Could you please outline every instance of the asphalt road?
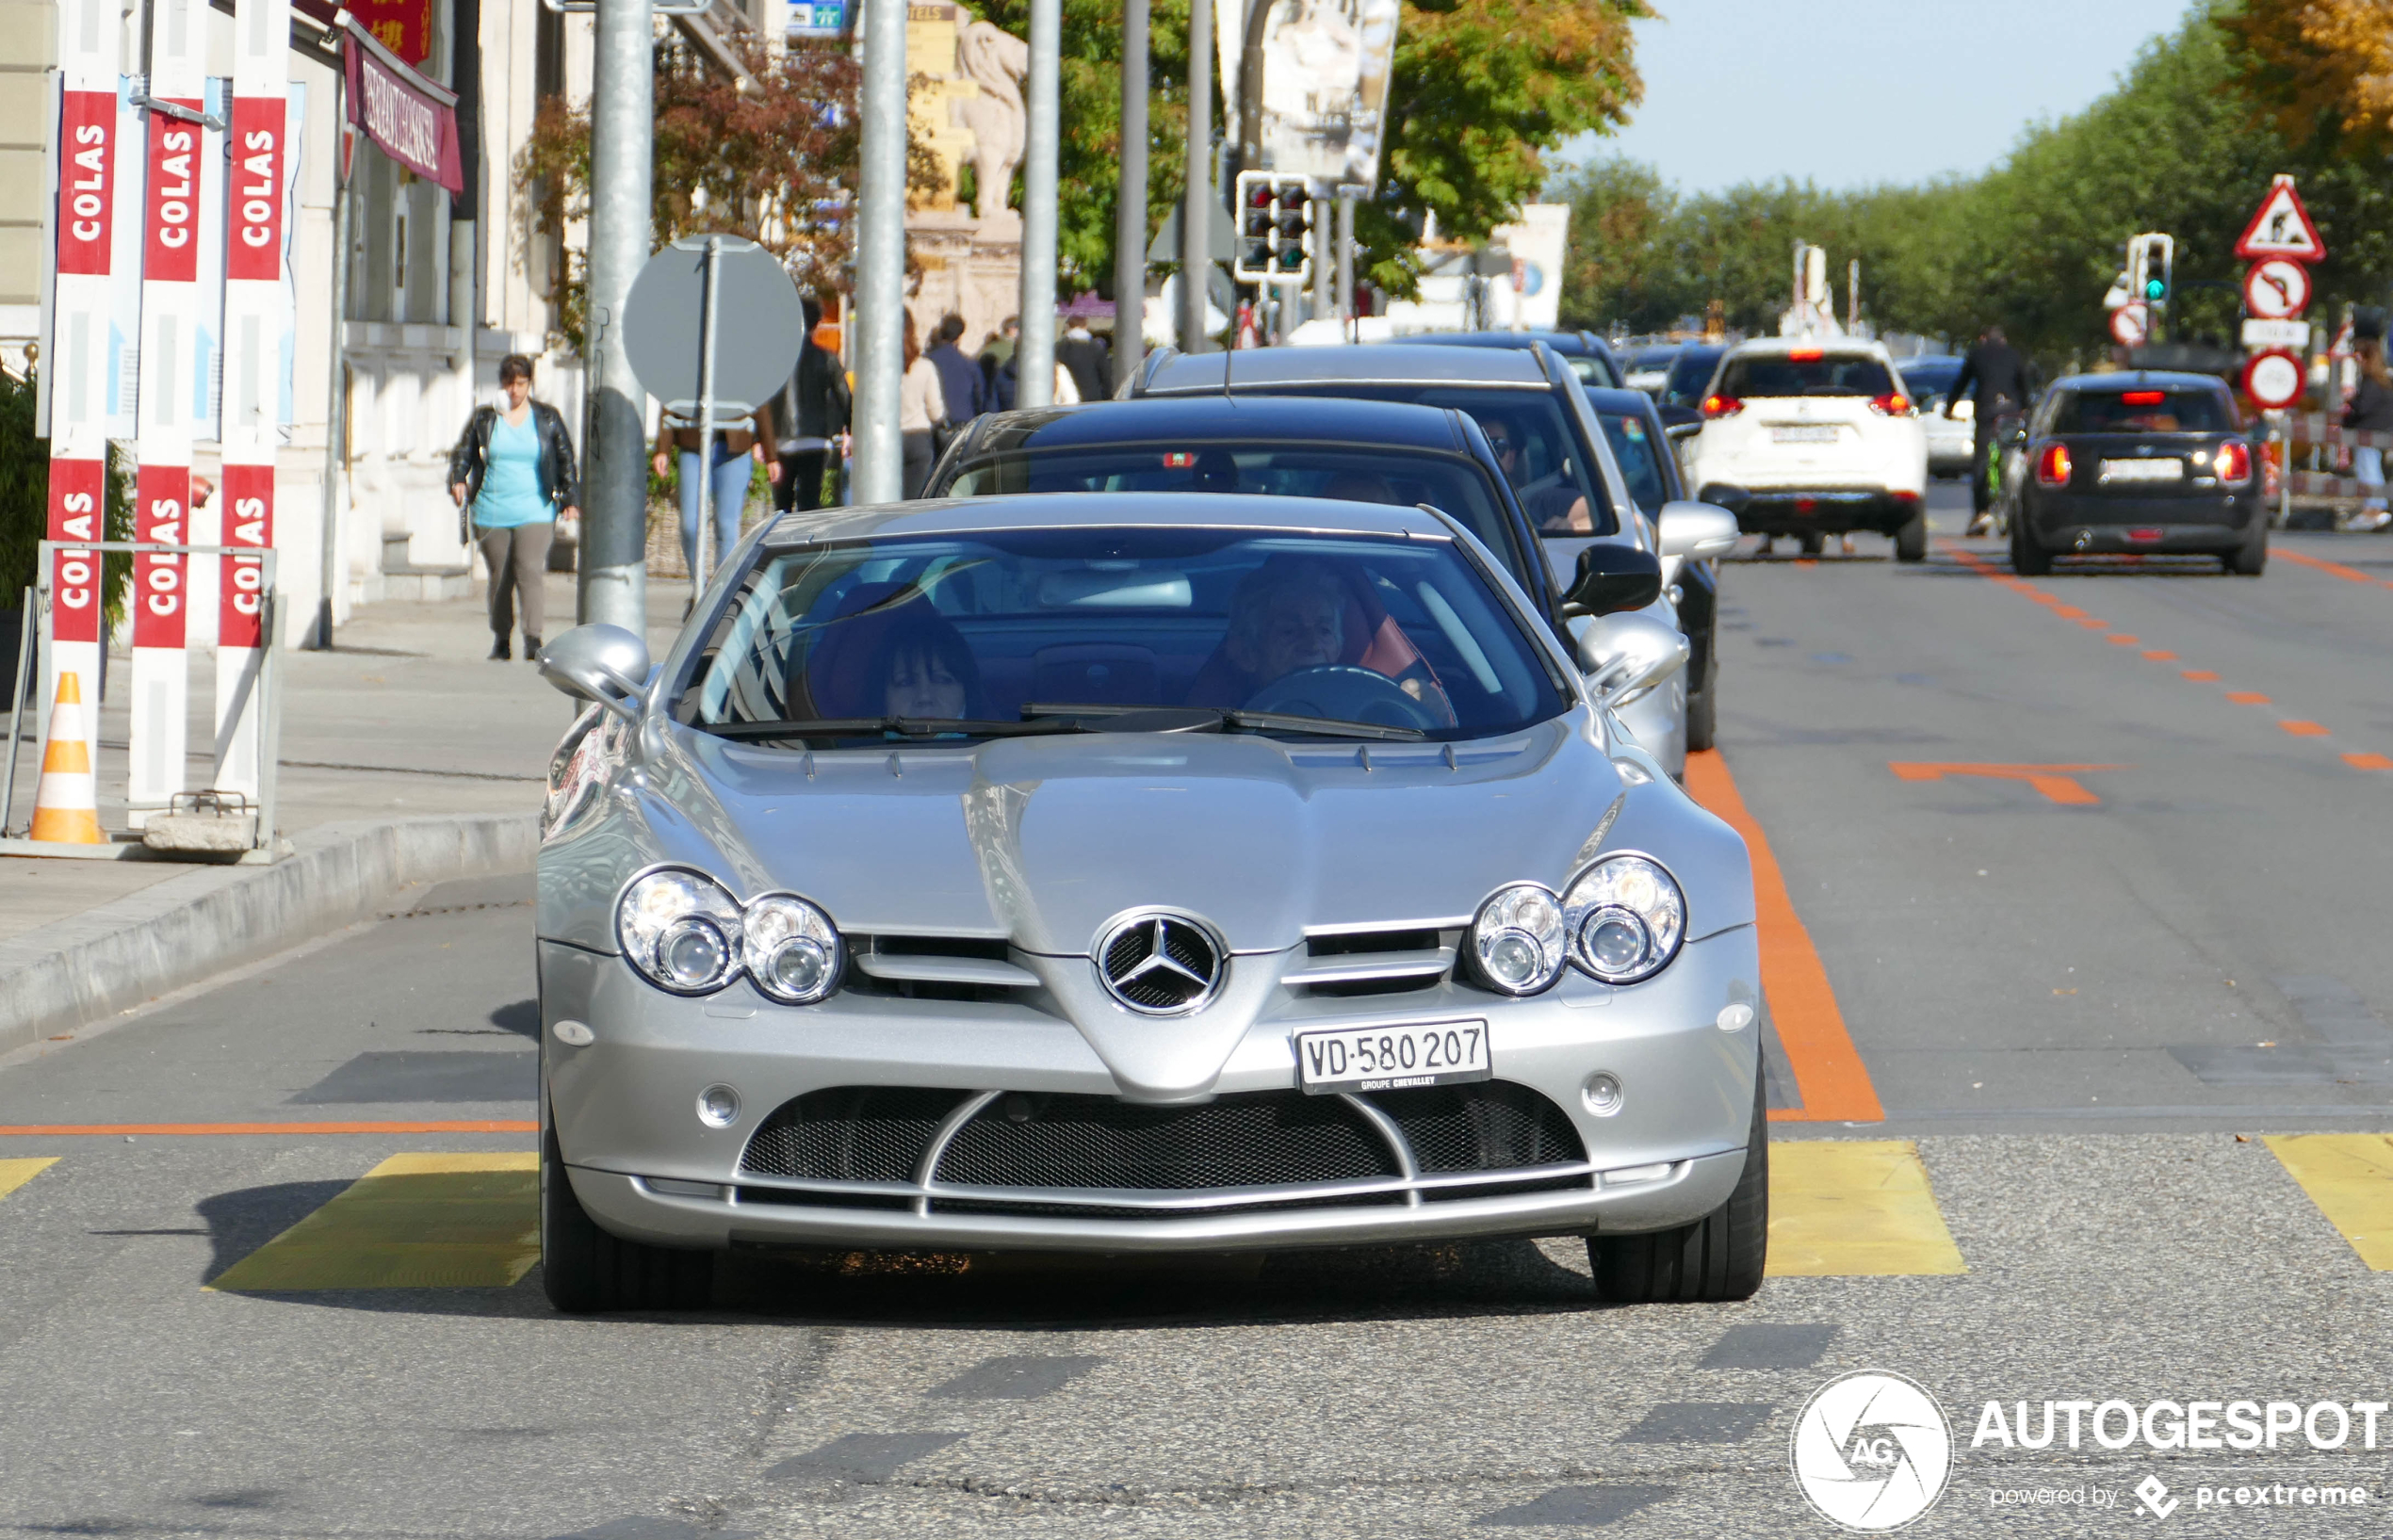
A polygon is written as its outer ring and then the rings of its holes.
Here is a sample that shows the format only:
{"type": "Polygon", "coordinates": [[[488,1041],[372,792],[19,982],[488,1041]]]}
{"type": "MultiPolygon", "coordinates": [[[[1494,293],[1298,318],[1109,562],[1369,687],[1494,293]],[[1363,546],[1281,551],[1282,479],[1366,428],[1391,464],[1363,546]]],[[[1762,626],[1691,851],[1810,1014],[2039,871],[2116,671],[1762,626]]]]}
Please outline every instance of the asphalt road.
{"type": "Polygon", "coordinates": [[[1797,1495],[1787,1448],[1806,1398],[1848,1370],[1893,1370],[1927,1386],[1953,1424],[1954,1469],[1916,1534],[2384,1533],[2376,1510],[2299,1505],[2323,1483],[2393,1503],[2388,1451],[2316,1451],[2290,1435],[2252,1452],[1971,1446],[1987,1402],[2069,1401],[2393,1402],[2393,1307],[2369,1185],[2319,1175],[2351,1146],[2262,1136],[2393,1130],[2393,953],[2382,942],[2392,767],[2393,721],[2378,651],[2393,622],[2393,539],[2287,536],[2264,579],[2127,568],[2013,586],[1992,544],[1940,537],[1926,567],[1896,567],[1874,539],[1852,559],[1739,561],[1726,574],[1720,741],[1727,773],[1773,851],[1837,1020],[1783,1003],[1778,1265],[1822,1264],[1733,1307],[1610,1308],[1593,1300],[1582,1250],[1555,1241],[1167,1263],[846,1256],[739,1264],[706,1313],[563,1321],[547,1311],[524,1248],[520,1170],[425,1177],[459,1202],[375,1212],[351,1185],[392,1156],[520,1168],[534,1075],[528,884],[503,880],[411,895],[413,910],[0,1064],[0,1534],[475,1536],[1445,1535],[1480,1528],[1669,1537],[1837,1533],[1797,1495]],[[242,1274],[338,1213],[395,1244],[464,1242],[497,1273],[477,1287],[241,1288],[242,1274]],[[501,1131],[68,1133],[65,1127],[480,1123],[501,1131]],[[2197,1507],[2203,1484],[2292,1492],[2293,1507],[2197,1507]],[[1817,1115],[1860,1086],[1884,1110],[1873,1125],[1817,1115]],[[1832,1029],[1858,1049],[1859,1079],[1818,1056],[1832,1029]],[[2154,1518],[2131,1491],[2149,1475],[2170,1488],[2154,1518]],[[2300,551],[2370,580],[2287,559],[2300,551]]]}

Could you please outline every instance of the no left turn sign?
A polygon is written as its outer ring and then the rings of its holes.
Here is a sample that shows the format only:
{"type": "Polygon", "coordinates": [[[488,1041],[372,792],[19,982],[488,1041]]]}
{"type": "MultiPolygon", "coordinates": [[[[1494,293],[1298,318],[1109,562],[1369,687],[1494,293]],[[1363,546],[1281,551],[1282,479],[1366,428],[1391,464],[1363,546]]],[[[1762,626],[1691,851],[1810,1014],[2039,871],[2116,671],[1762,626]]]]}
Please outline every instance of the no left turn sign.
{"type": "Polygon", "coordinates": [[[2310,297],[2310,279],[2306,268],[2296,261],[2279,257],[2259,261],[2248,270],[2243,286],[2248,315],[2267,319],[2283,319],[2300,316],[2310,297]]]}

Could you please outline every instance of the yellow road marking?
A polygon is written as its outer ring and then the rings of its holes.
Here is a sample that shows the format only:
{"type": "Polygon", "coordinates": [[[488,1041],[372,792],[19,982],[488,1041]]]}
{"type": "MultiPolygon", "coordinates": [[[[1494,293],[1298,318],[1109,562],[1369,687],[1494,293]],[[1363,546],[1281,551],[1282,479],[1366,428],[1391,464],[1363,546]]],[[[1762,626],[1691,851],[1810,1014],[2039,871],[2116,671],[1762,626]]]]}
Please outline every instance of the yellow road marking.
{"type": "Polygon", "coordinates": [[[49,1166],[55,1164],[58,1158],[16,1158],[0,1159],[0,1197],[4,1197],[24,1186],[49,1166]]]}
{"type": "Polygon", "coordinates": [[[1767,1273],[1773,1276],[1881,1276],[1963,1273],[1967,1270],[1945,1223],[1914,1144],[1909,1141],[1799,1141],[1774,1143],[1770,1150],[1770,1211],[1767,1273]]]}
{"type": "Polygon", "coordinates": [[[2266,1144],[2371,1271],[2393,1271],[2393,1136],[2379,1134],[2264,1135],[2266,1144]]]}
{"type": "Polygon", "coordinates": [[[538,1258],[538,1182],[536,1152],[461,1154],[419,1153],[392,1156],[312,1214],[220,1274],[207,1287],[219,1290],[270,1291],[402,1288],[507,1288],[516,1283],[538,1258]]]}

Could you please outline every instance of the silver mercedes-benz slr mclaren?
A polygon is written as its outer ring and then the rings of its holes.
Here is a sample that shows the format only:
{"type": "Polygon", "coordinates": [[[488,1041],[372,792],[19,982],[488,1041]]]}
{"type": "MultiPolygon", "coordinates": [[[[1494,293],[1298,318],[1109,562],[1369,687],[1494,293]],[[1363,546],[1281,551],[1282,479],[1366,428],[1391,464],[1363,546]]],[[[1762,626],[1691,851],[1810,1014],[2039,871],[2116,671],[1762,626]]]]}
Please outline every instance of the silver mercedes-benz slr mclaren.
{"type": "Polygon", "coordinates": [[[558,638],[542,659],[551,682],[593,702],[557,754],[544,819],[539,923],[545,1287],[564,1310],[698,1304],[728,1247],[1198,1253],[1507,1236],[1586,1236],[1603,1293],[1633,1300],[1743,1298],[1761,1279],[1766,1203],[1760,982],[1750,865],[1740,837],[1685,796],[1613,712],[1685,665],[1685,639],[1638,614],[1658,577],[1583,569],[1571,606],[1600,615],[1572,657],[1485,547],[1437,511],[1260,496],[1087,494],[973,499],[781,517],[733,550],[660,668],[630,632],[593,624],[558,638]]]}

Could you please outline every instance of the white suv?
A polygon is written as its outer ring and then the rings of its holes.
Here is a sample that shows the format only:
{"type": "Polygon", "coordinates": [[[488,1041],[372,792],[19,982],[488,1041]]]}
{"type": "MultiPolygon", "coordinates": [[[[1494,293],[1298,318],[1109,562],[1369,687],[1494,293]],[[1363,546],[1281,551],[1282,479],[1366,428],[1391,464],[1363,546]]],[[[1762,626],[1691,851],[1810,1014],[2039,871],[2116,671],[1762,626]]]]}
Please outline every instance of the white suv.
{"type": "Polygon", "coordinates": [[[1922,500],[1928,475],[1925,432],[1886,350],[1872,341],[1779,338],[1741,344],[1723,357],[1701,403],[1703,422],[1689,459],[1698,498],[1734,510],[1746,533],[1798,535],[1806,554],[1817,554],[1827,535],[1868,528],[1893,537],[1898,560],[1917,561],[1926,556],[1927,529],[1922,500]]]}

